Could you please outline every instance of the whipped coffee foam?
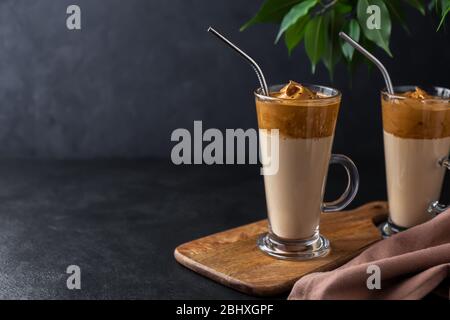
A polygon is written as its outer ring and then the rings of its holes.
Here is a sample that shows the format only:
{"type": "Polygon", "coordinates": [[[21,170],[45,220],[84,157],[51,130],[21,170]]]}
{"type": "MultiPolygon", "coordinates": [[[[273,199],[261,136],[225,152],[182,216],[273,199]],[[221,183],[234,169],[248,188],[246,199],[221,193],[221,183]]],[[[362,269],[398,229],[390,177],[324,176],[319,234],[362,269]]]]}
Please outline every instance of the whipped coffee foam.
{"type": "Polygon", "coordinates": [[[277,92],[271,92],[271,96],[276,98],[296,100],[303,100],[320,99],[321,96],[302,85],[296,82],[291,80],[287,85],[282,88],[277,92]]]}

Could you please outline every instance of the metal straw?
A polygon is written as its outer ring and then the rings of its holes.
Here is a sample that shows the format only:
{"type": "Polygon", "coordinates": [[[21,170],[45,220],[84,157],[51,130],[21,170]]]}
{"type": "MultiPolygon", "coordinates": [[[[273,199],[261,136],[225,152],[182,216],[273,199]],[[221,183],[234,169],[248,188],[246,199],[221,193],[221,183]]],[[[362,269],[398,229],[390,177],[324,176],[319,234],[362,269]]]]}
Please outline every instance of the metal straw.
{"type": "Polygon", "coordinates": [[[207,31],[212,33],[213,34],[233,49],[245,59],[248,61],[256,73],[262,90],[264,95],[268,96],[269,92],[267,84],[265,78],[261,69],[257,63],[248,55],[243,51],[222,35],[210,26],[207,31]]]}
{"type": "Polygon", "coordinates": [[[386,68],[384,66],[381,62],[363,47],[354,40],[344,32],[340,32],[338,35],[354,48],[356,49],[371,61],[378,67],[382,74],[386,83],[386,87],[388,91],[389,94],[394,94],[394,91],[390,76],[389,75],[386,68]]]}

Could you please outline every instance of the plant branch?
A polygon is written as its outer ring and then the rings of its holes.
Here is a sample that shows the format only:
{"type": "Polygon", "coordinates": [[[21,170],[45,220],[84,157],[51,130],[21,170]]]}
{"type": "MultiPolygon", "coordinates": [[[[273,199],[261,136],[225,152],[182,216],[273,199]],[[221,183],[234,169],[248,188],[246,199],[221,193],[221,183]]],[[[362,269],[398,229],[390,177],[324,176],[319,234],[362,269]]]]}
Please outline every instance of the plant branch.
{"type": "Polygon", "coordinates": [[[323,6],[322,7],[318,12],[317,10],[316,15],[321,15],[323,14],[335,5],[338,1],[339,0],[335,0],[331,1],[326,4],[322,4],[322,2],[319,3],[323,6]]]}

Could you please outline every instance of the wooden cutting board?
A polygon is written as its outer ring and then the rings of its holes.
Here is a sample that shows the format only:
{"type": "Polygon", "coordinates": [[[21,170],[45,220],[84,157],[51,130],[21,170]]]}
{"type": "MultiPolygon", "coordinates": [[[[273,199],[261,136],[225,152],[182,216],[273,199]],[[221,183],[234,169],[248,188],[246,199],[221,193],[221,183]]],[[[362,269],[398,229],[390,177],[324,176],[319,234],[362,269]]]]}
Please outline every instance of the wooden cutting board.
{"type": "Polygon", "coordinates": [[[279,260],[263,253],[256,246],[256,241],[259,235],[267,231],[267,219],[218,233],[183,244],[176,248],[174,254],[177,261],[188,268],[219,283],[250,295],[263,296],[273,296],[288,292],[299,278],[309,273],[335,269],[355,256],[369,245],[381,239],[381,235],[376,225],[388,216],[387,202],[370,202],[354,210],[335,213],[322,214],[320,230],[331,242],[331,253],[325,257],[306,261],[295,261],[279,260]]]}

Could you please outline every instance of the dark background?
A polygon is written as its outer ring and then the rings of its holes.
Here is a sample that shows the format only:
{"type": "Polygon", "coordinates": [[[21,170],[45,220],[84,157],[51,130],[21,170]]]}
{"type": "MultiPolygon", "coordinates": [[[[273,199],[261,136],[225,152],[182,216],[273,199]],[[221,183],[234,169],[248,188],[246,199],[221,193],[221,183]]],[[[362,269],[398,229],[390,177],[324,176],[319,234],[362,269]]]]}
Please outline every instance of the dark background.
{"type": "MultiPolygon", "coordinates": [[[[350,79],[344,65],[338,66],[334,83],[330,82],[327,72],[321,65],[313,76],[308,60],[301,47],[289,58],[283,44],[272,45],[278,28],[270,25],[253,27],[242,34],[237,30],[259,7],[261,0],[242,1],[64,0],[0,0],[0,158],[11,158],[0,161],[0,298],[62,299],[81,298],[207,298],[250,298],[186,270],[173,260],[173,248],[184,242],[266,217],[262,180],[257,166],[174,166],[169,159],[171,147],[170,133],[178,127],[192,129],[194,120],[203,120],[204,128],[256,128],[256,117],[252,92],[258,83],[253,72],[240,58],[205,31],[211,24],[240,45],[260,63],[270,83],[278,83],[292,80],[334,86],[344,93],[335,139],[334,152],[347,154],[355,160],[361,175],[360,191],[351,206],[386,198],[379,92],[384,82],[377,71],[369,75],[365,67],[358,69],[350,87],[350,79]],[[65,269],[70,263],[82,267],[82,291],[67,291],[65,269]],[[66,27],[66,7],[74,3],[80,5],[82,12],[82,31],[69,31],[66,27]]],[[[396,59],[391,59],[379,50],[375,52],[387,66],[395,84],[434,84],[449,87],[449,33],[435,32],[437,21],[410,10],[407,15],[413,37],[408,37],[400,27],[394,26],[391,47],[396,59]]],[[[343,171],[332,169],[328,181],[326,198],[334,198],[344,187],[343,171]]],[[[448,186],[443,195],[450,195],[448,186]]]]}
{"type": "MultiPolygon", "coordinates": [[[[204,127],[233,128],[257,127],[252,92],[257,82],[252,70],[231,51],[205,31],[211,24],[244,48],[260,63],[270,83],[285,82],[290,79],[333,86],[343,91],[343,101],[336,134],[335,150],[355,157],[378,155],[382,152],[381,122],[378,92],[383,83],[378,71],[368,75],[364,66],[355,74],[352,88],[345,66],[337,67],[335,82],[331,84],[325,68],[319,67],[316,75],[311,75],[309,62],[301,47],[289,58],[283,43],[272,45],[278,28],[273,25],[256,26],[243,33],[238,32],[239,27],[256,12],[262,1],[215,1],[81,0],[77,1],[59,0],[1,0],[0,6],[0,157],[78,158],[111,157],[169,157],[171,147],[170,134],[176,127],[192,128],[194,120],[203,120],[204,127]],[[73,3],[80,5],[82,12],[82,31],[68,31],[65,25],[67,6],[73,3]]],[[[409,37],[398,25],[394,25],[391,47],[395,58],[391,59],[383,53],[375,51],[389,70],[395,84],[436,84],[449,87],[450,51],[448,32],[435,32],[437,20],[410,10],[408,20],[413,36],[409,37]]]]}

